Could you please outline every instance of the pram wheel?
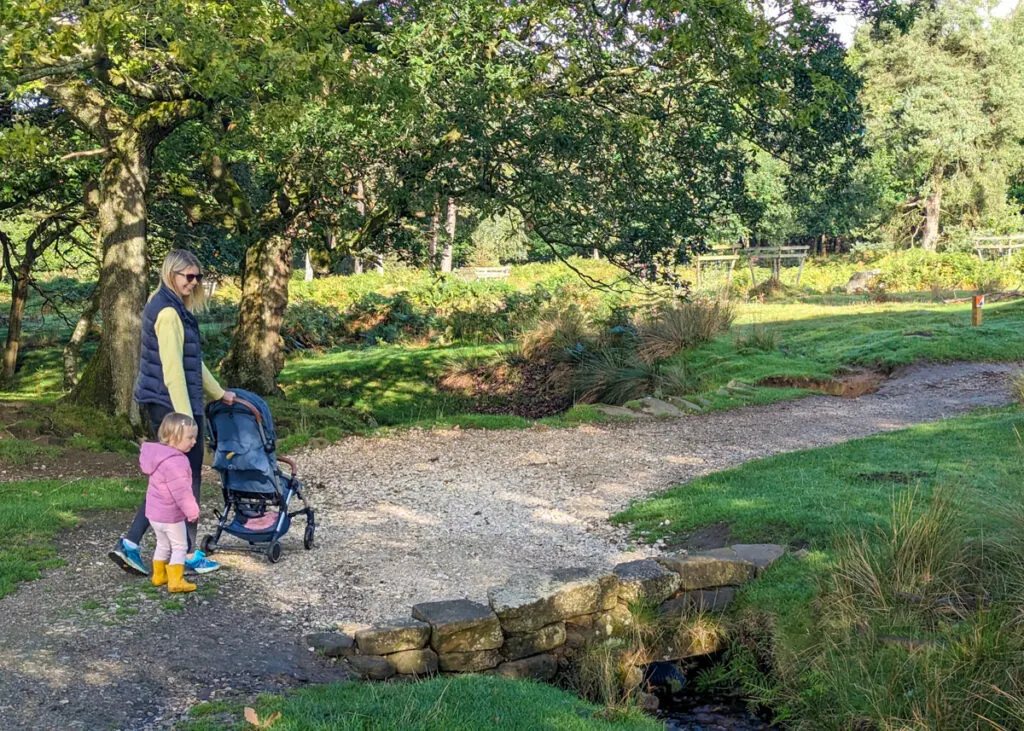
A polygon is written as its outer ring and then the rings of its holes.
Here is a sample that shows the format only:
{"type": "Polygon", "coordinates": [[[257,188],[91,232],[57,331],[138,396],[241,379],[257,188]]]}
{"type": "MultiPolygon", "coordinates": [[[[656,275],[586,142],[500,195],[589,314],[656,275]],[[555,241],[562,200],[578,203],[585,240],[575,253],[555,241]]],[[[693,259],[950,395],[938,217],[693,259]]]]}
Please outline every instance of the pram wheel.
{"type": "Polygon", "coordinates": [[[281,544],[277,541],[273,541],[270,545],[267,551],[268,560],[272,563],[276,563],[280,560],[282,552],[281,544]]]}
{"type": "Polygon", "coordinates": [[[307,524],[304,532],[303,543],[304,549],[309,550],[313,548],[314,540],[315,526],[311,524],[307,524]]]}
{"type": "Polygon", "coordinates": [[[201,549],[205,554],[209,555],[215,552],[216,548],[213,535],[207,534],[202,539],[200,545],[201,549]]]}

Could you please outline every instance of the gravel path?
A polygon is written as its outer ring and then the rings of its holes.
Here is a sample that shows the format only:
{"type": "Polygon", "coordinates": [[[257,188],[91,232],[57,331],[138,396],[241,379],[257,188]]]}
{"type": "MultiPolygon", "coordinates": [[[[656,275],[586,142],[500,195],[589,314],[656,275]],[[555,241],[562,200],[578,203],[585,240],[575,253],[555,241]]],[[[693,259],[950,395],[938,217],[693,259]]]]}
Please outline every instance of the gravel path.
{"type": "MultiPolygon", "coordinates": [[[[482,600],[487,589],[518,573],[581,565],[608,566],[658,550],[634,546],[605,519],[632,500],[694,477],[771,454],[830,444],[1011,401],[1007,376],[1018,367],[1009,363],[911,367],[887,381],[877,393],[852,400],[816,396],[789,402],[669,420],[646,420],[621,425],[511,431],[411,431],[389,438],[351,438],[325,449],[298,455],[300,474],[318,511],[317,547],[309,553],[301,549],[301,519],[284,541],[285,556],[276,567],[250,556],[223,554],[224,571],[200,579],[202,592],[170,602],[111,566],[103,556],[126,516],[96,516],[62,538],[60,553],[69,563],[0,601],[0,728],[138,728],[167,726],[196,700],[239,696],[340,677],[340,669],[316,661],[297,639],[307,630],[406,614],[414,601],[465,597],[482,600]]],[[[206,509],[215,506],[217,490],[207,489],[206,509]]]]}

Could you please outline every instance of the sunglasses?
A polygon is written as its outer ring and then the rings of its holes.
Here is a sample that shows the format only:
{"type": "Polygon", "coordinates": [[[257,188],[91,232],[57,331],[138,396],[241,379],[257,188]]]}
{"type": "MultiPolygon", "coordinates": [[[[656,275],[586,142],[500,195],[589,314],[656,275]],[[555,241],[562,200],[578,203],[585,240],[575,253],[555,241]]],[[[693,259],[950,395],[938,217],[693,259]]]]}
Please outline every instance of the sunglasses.
{"type": "Polygon", "coordinates": [[[202,281],[203,276],[202,274],[184,273],[179,271],[175,273],[184,277],[188,283],[197,282],[197,283],[202,281]]]}

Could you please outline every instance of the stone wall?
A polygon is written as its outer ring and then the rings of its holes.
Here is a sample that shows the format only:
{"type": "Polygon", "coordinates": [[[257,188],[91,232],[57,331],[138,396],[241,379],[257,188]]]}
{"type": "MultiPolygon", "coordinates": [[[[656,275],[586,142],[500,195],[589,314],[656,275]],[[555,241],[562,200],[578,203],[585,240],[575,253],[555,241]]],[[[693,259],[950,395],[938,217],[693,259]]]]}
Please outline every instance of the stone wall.
{"type": "MultiPolygon", "coordinates": [[[[722,611],[734,597],[736,588],[763,571],[785,553],[783,547],[770,544],[745,544],[696,554],[663,556],[620,564],[609,574],[581,569],[565,569],[548,576],[519,577],[488,591],[487,605],[463,599],[420,603],[412,607],[411,617],[386,620],[351,634],[332,632],[307,636],[307,645],[329,656],[342,657],[364,679],[383,680],[396,676],[420,676],[438,673],[491,672],[508,677],[550,680],[571,662],[572,652],[590,641],[607,637],[631,622],[629,603],[641,600],[658,605],[662,614],[683,616],[694,611],[722,611]]],[[[670,661],[717,651],[719,639],[703,635],[676,643],[681,646],[658,648],[658,660],[670,661]]]]}

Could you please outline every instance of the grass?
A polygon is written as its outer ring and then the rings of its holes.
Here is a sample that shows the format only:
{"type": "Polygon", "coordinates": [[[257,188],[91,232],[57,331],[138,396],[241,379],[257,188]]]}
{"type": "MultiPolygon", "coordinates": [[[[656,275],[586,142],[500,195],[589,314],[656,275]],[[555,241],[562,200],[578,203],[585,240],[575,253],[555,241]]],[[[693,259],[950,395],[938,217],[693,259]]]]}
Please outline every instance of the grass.
{"type": "Polygon", "coordinates": [[[628,523],[651,539],[680,540],[696,527],[726,521],[736,542],[777,542],[821,548],[842,528],[867,529],[888,518],[892,494],[919,486],[927,494],[937,483],[962,483],[966,503],[975,508],[973,531],[994,530],[989,515],[998,505],[1024,497],[1024,462],[1016,446],[1014,429],[1024,421],[1020,408],[1009,407],[921,425],[904,430],[851,441],[837,446],[777,455],[703,477],[631,506],[613,517],[613,522],[628,523]],[[658,524],[670,519],[670,526],[658,524]]]}
{"type": "Polygon", "coordinates": [[[1017,728],[1024,715],[1024,675],[1018,671],[1024,652],[1024,634],[1018,621],[1024,596],[1024,512],[1024,452],[1020,440],[1024,414],[1018,406],[990,410],[823,448],[772,457],[704,477],[629,507],[613,519],[630,524],[646,541],[664,537],[670,545],[680,543],[697,527],[726,522],[734,542],[777,542],[809,548],[805,558],[785,557],[762,579],[741,589],[733,609],[734,645],[727,662],[703,679],[708,684],[742,689],[796,729],[999,728],[981,721],[982,715],[1007,728],[1017,728]],[[980,594],[988,597],[980,609],[969,601],[980,594]]]}
{"type": "MultiPolygon", "coordinates": [[[[635,711],[622,711],[607,719],[602,709],[554,687],[529,681],[509,680],[491,676],[457,676],[403,684],[342,683],[308,688],[282,696],[261,696],[253,705],[262,720],[280,711],[281,717],[273,725],[275,731],[327,729],[370,731],[400,729],[404,731],[503,729],[511,731],[651,731],[662,728],[662,724],[635,711]]],[[[250,728],[242,720],[241,709],[230,704],[215,702],[194,707],[188,720],[178,726],[181,731],[209,731],[226,728],[250,728]]]]}
{"type": "Polygon", "coordinates": [[[46,459],[60,454],[61,450],[55,447],[38,444],[32,441],[14,438],[0,438],[0,464],[13,465],[21,465],[46,459]]]}
{"type": "Polygon", "coordinates": [[[53,541],[58,532],[75,525],[81,512],[87,510],[124,510],[137,507],[144,493],[144,483],[139,480],[92,479],[75,481],[53,480],[0,482],[0,534],[4,537],[0,545],[0,598],[13,592],[18,582],[38,578],[41,570],[61,565],[53,541]]]}

